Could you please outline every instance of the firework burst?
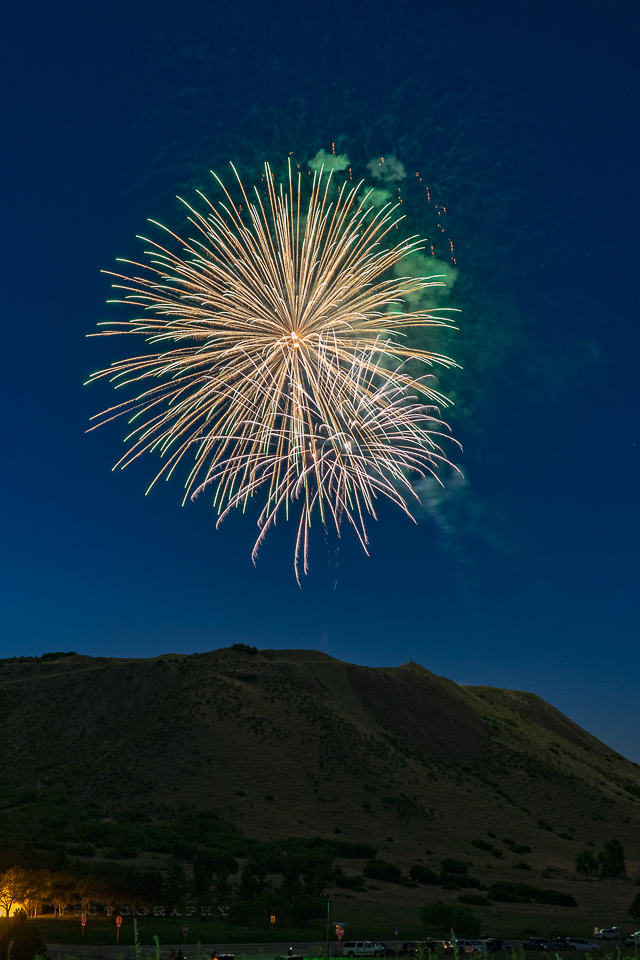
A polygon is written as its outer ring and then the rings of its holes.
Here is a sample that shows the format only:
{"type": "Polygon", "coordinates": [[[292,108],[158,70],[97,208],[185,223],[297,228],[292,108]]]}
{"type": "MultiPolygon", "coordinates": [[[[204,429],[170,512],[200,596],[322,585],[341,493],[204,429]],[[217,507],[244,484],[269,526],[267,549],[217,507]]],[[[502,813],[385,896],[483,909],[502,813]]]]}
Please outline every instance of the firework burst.
{"type": "Polygon", "coordinates": [[[98,335],[134,334],[143,337],[155,352],[117,362],[90,379],[109,378],[120,388],[133,383],[137,395],[95,417],[102,424],[123,415],[129,416],[128,450],[116,466],[124,467],[147,451],[160,453],[163,463],[152,483],[173,473],[186,456],[191,464],[185,485],[185,500],[211,488],[220,523],[232,509],[260,497],[259,533],[252,558],[278,514],[299,514],[294,566],[307,572],[309,531],[313,515],[339,530],[346,517],[367,550],[366,516],[376,518],[375,500],[385,495],[411,517],[408,498],[415,497],[410,478],[434,474],[449,461],[440,443],[449,433],[438,412],[449,403],[424,376],[411,375],[417,364],[455,366],[449,357],[408,347],[401,331],[410,327],[449,326],[451,321],[428,310],[404,311],[407,298],[442,282],[433,277],[397,277],[396,264],[422,246],[415,237],[387,247],[384,241],[399,221],[391,204],[376,210],[361,187],[337,186],[321,171],[314,176],[309,199],[305,201],[306,185],[289,169],[288,183],[277,185],[267,164],[262,192],[256,188],[251,200],[237,177],[242,199],[236,204],[219,180],[226,199],[215,207],[201,194],[207,210],[201,214],[186,204],[196,237],[185,241],[163,227],[182,255],[149,240],[148,264],[132,264],[133,276],[114,274],[122,302],[142,311],[138,319],[109,323],[98,335]]]}

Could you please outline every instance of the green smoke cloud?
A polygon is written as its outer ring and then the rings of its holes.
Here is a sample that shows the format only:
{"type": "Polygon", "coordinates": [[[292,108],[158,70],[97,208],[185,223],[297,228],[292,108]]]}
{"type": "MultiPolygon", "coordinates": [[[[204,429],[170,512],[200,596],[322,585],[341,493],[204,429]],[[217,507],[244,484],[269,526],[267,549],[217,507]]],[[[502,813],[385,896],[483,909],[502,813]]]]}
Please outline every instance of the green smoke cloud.
{"type": "Polygon", "coordinates": [[[391,182],[404,180],[406,176],[405,167],[392,153],[384,157],[376,157],[371,159],[367,164],[367,168],[374,179],[378,179],[384,182],[391,182]]]}
{"type": "Polygon", "coordinates": [[[347,154],[342,154],[336,155],[332,153],[327,153],[324,149],[320,149],[315,156],[307,161],[309,168],[314,171],[319,172],[323,167],[325,173],[332,171],[338,172],[348,169],[350,162],[349,158],[347,154]]]}

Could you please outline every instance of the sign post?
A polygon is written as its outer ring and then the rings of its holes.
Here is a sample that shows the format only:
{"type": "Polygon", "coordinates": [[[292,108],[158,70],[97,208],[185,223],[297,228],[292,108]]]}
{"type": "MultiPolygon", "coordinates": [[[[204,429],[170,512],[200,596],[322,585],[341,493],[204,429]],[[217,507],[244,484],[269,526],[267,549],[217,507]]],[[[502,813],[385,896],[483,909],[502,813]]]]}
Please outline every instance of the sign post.
{"type": "Polygon", "coordinates": [[[188,934],[189,930],[189,926],[185,923],[182,927],[183,941],[183,946],[185,945],[186,941],[186,935],[188,934]]]}
{"type": "Polygon", "coordinates": [[[119,938],[120,928],[122,924],[122,916],[118,915],[116,919],[117,933],[117,946],[119,943],[119,938]]]}
{"type": "Polygon", "coordinates": [[[329,947],[330,925],[330,908],[331,904],[329,900],[327,900],[327,916],[326,939],[326,956],[327,960],[329,960],[329,947]]]}
{"type": "Polygon", "coordinates": [[[273,934],[275,922],[276,922],[276,917],[275,915],[271,915],[270,917],[270,921],[271,925],[272,933],[273,934]]]}
{"type": "Polygon", "coordinates": [[[344,935],[344,924],[340,923],[336,923],[335,928],[336,936],[338,940],[338,947],[341,951],[341,941],[344,935]]]}
{"type": "Polygon", "coordinates": [[[86,915],[84,912],[81,917],[82,935],[82,943],[84,938],[84,933],[86,922],[86,915]]]}

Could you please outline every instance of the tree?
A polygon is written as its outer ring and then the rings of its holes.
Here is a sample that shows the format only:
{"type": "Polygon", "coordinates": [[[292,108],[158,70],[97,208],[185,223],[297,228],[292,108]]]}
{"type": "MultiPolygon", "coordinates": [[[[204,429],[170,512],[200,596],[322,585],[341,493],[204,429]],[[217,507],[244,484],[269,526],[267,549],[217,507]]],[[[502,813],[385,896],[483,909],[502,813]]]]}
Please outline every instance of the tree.
{"type": "Polygon", "coordinates": [[[632,902],[627,911],[630,916],[636,920],[640,920],[640,893],[638,893],[632,902]]]}
{"type": "Polygon", "coordinates": [[[575,857],[575,866],[576,872],[584,874],[586,876],[592,876],[598,872],[598,863],[592,852],[588,850],[584,850],[575,857]]]}
{"type": "Polygon", "coordinates": [[[598,854],[598,861],[601,866],[602,876],[614,878],[626,874],[626,867],[624,853],[624,849],[619,841],[615,838],[604,842],[603,847],[603,851],[598,854]]]}
{"type": "Polygon", "coordinates": [[[426,925],[436,929],[438,933],[449,935],[452,930],[455,936],[470,937],[475,937],[479,935],[481,928],[481,919],[468,908],[454,903],[447,904],[437,901],[425,905],[422,911],[422,919],[426,925]]]}
{"type": "Polygon", "coordinates": [[[17,903],[22,904],[27,896],[27,888],[25,871],[18,867],[14,867],[0,875],[0,905],[5,911],[6,917],[10,917],[10,912],[13,906],[17,903]]]}
{"type": "Polygon", "coordinates": [[[47,892],[47,896],[53,902],[55,909],[59,916],[63,916],[66,907],[71,903],[75,901],[76,895],[76,879],[71,873],[60,871],[52,874],[47,892]]]}

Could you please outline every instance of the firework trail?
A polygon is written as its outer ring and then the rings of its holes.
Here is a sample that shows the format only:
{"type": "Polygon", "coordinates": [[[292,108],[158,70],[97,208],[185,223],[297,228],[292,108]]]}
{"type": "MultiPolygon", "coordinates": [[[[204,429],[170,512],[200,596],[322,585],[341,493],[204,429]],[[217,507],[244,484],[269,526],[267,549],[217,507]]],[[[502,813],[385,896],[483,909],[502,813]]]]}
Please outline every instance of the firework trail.
{"type": "Polygon", "coordinates": [[[149,450],[159,453],[164,462],[151,485],[162,476],[167,479],[187,455],[192,463],[185,485],[185,500],[211,488],[220,523],[230,511],[259,496],[263,505],[252,559],[278,513],[299,513],[294,563],[298,583],[300,560],[307,573],[310,522],[314,513],[339,531],[345,517],[367,550],[366,516],[376,518],[375,499],[385,495],[411,517],[407,498],[415,497],[410,477],[425,477],[449,462],[440,443],[449,433],[438,412],[449,401],[428,384],[429,376],[412,376],[417,364],[455,366],[449,357],[405,346],[403,328],[450,325],[451,320],[424,310],[404,312],[406,297],[427,287],[444,285],[436,277],[392,277],[394,265],[421,246],[415,237],[386,248],[382,243],[399,221],[391,204],[375,210],[359,186],[336,186],[322,170],[314,175],[309,200],[303,200],[307,185],[289,169],[288,183],[277,185],[267,164],[263,194],[256,187],[250,200],[235,170],[243,200],[236,204],[217,177],[227,199],[216,207],[201,194],[207,210],[201,214],[186,204],[196,237],[186,241],[162,227],[181,248],[181,256],[151,240],[147,264],[130,263],[134,275],[113,274],[123,303],[141,310],[139,319],[109,323],[96,336],[131,334],[143,337],[157,351],[119,361],[91,376],[91,380],[109,377],[119,388],[134,384],[138,395],[99,414],[95,427],[125,414],[132,426],[127,452],[116,466],[125,466],[149,450]]]}

